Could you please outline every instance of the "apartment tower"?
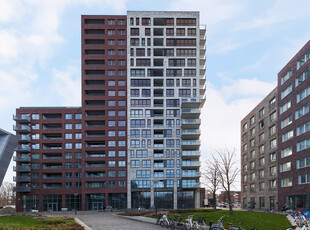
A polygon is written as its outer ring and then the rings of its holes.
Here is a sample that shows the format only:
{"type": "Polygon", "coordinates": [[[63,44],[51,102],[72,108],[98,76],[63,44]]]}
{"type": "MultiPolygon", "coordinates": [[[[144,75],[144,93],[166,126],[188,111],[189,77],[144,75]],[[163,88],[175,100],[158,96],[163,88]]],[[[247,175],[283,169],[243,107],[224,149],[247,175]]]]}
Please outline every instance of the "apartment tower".
{"type": "Polygon", "coordinates": [[[129,11],[127,15],[117,16],[95,15],[82,15],[82,107],[22,107],[16,110],[16,131],[20,138],[16,153],[17,211],[23,211],[33,209],[58,211],[62,209],[101,210],[108,205],[116,209],[137,208],[166,208],[170,209],[199,207],[200,198],[199,191],[200,165],[199,136],[200,110],[205,100],[205,38],[206,28],[199,25],[199,12],[157,12],[129,11]]]}
{"type": "Polygon", "coordinates": [[[259,103],[241,122],[241,186],[241,200],[243,208],[254,207],[257,209],[275,209],[277,200],[277,172],[276,168],[277,134],[276,129],[277,131],[277,87],[272,92],[259,103]]]}

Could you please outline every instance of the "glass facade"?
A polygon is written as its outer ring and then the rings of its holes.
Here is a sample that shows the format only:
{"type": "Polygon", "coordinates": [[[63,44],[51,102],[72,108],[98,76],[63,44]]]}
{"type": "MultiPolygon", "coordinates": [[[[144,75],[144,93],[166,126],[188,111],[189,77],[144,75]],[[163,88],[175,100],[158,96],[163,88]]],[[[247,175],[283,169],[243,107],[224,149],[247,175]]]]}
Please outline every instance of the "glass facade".
{"type": "Polygon", "coordinates": [[[77,195],[71,194],[73,195],[67,195],[65,196],[66,208],[69,210],[67,211],[75,210],[73,209],[80,211],[81,209],[81,195],[77,195]]]}
{"type": "Polygon", "coordinates": [[[43,211],[61,211],[62,203],[62,196],[60,195],[43,195],[43,211]]]}
{"type": "Polygon", "coordinates": [[[305,195],[300,195],[286,196],[286,204],[288,204],[290,208],[292,208],[294,210],[298,208],[303,209],[310,209],[310,194],[303,194],[305,195]]]}
{"type": "Polygon", "coordinates": [[[154,199],[154,204],[157,209],[172,209],[173,207],[173,193],[172,191],[170,192],[154,192],[155,196],[154,199]]]}
{"type": "Polygon", "coordinates": [[[21,201],[22,211],[25,212],[32,210],[39,210],[39,196],[37,195],[23,195],[21,199],[21,201]]]}
{"type": "Polygon", "coordinates": [[[103,210],[105,207],[105,194],[87,194],[86,197],[86,210],[91,211],[96,211],[103,210]]]}
{"type": "Polygon", "coordinates": [[[178,205],[178,209],[187,209],[194,208],[194,191],[182,191],[177,193],[178,205]]]}
{"type": "Polygon", "coordinates": [[[132,207],[133,209],[142,208],[146,208],[146,209],[150,208],[150,192],[132,192],[132,207]]]}
{"type": "Polygon", "coordinates": [[[127,207],[127,194],[125,193],[110,193],[109,196],[109,206],[112,206],[112,208],[121,209],[126,209],[127,207]]]}

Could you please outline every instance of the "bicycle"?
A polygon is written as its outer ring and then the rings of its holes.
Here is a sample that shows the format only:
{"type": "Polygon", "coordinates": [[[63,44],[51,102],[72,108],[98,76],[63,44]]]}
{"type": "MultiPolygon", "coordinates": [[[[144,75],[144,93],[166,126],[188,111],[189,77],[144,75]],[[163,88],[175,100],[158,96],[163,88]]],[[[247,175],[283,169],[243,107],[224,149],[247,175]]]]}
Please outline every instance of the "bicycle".
{"type": "Polygon", "coordinates": [[[224,218],[224,217],[228,217],[227,216],[223,216],[216,222],[218,223],[213,224],[210,226],[210,230],[225,230],[224,226],[223,226],[222,222],[224,218]]]}
{"type": "Polygon", "coordinates": [[[209,230],[210,228],[211,227],[207,226],[206,222],[206,218],[202,217],[200,217],[197,219],[198,225],[198,230],[209,230]]]}
{"type": "Polygon", "coordinates": [[[180,228],[184,228],[184,222],[182,217],[180,217],[180,215],[175,215],[174,219],[173,219],[170,227],[172,228],[170,229],[180,228]],[[178,219],[179,216],[179,220],[178,219]]]}
{"type": "Polygon", "coordinates": [[[166,214],[163,214],[160,219],[159,221],[159,225],[162,227],[171,228],[172,224],[172,221],[168,219],[166,214]]]}
{"type": "Polygon", "coordinates": [[[193,215],[189,215],[187,219],[185,219],[184,225],[184,229],[189,230],[197,230],[198,228],[198,223],[197,221],[193,219],[193,215]]]}

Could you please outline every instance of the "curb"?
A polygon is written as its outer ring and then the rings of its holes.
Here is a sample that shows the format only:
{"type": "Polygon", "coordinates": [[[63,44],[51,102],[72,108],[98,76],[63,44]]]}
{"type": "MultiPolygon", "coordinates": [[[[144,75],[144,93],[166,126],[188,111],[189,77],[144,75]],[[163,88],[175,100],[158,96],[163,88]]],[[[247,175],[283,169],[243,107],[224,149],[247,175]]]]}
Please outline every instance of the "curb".
{"type": "Polygon", "coordinates": [[[75,217],[74,220],[86,230],[92,230],[92,229],[79,219],[75,217]]]}
{"type": "MultiPolygon", "coordinates": [[[[147,217],[137,216],[122,216],[118,215],[116,216],[128,219],[142,222],[152,224],[156,224],[156,219],[147,217]]],[[[117,214],[112,214],[115,215],[117,214]]]]}

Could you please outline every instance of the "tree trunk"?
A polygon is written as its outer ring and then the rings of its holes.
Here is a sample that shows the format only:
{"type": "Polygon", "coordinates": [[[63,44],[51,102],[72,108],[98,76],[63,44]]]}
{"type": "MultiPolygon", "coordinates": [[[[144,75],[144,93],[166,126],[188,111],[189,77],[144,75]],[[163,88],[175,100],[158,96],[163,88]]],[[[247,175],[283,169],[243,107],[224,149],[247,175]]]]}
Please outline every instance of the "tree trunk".
{"type": "Polygon", "coordinates": [[[213,209],[216,210],[216,191],[213,191],[213,209]]]}
{"type": "Polygon", "coordinates": [[[230,190],[227,191],[228,199],[229,209],[230,215],[233,215],[233,211],[232,207],[231,200],[230,190]]]}

